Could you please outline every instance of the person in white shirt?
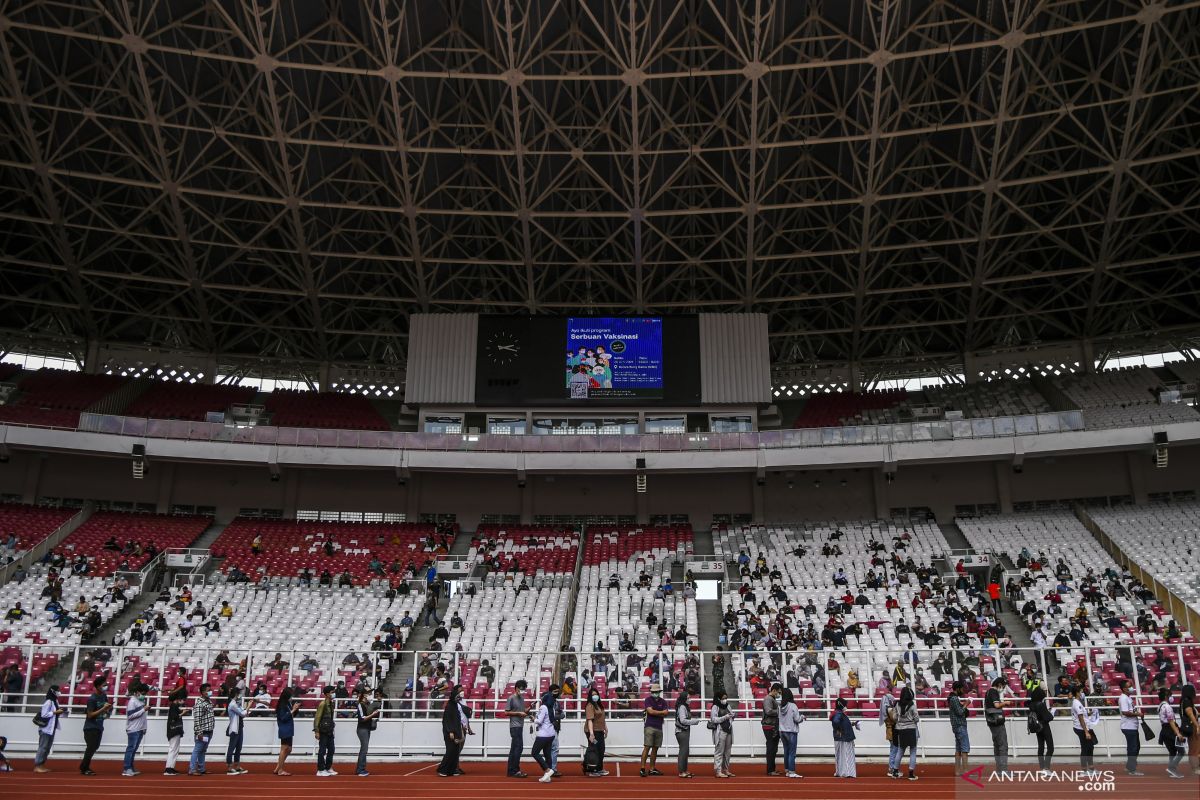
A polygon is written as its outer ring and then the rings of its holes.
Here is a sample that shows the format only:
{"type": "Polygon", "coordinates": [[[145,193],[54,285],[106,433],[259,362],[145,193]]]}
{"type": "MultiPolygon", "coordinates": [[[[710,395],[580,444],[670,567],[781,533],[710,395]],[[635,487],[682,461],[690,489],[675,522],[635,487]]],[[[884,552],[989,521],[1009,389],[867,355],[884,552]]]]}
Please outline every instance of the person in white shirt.
{"type": "Polygon", "coordinates": [[[244,723],[243,719],[247,713],[246,707],[242,698],[242,688],[235,686],[230,695],[226,710],[228,718],[227,729],[227,749],[226,754],[227,774],[232,775],[244,774],[249,771],[240,767],[240,759],[244,735],[244,723]]]}
{"type": "Polygon", "coordinates": [[[48,688],[45,700],[38,713],[38,717],[46,722],[39,727],[39,739],[34,761],[34,772],[43,773],[52,771],[45,764],[60,726],[60,716],[66,713],[66,709],[60,708],[58,702],[59,686],[53,685],[48,688]]]}
{"type": "Polygon", "coordinates": [[[135,769],[134,758],[147,730],[147,705],[144,699],[144,692],[148,689],[137,681],[129,686],[130,695],[126,707],[126,719],[127,747],[125,752],[122,777],[133,777],[141,774],[135,769]]]}
{"type": "Polygon", "coordinates": [[[1089,718],[1090,714],[1086,704],[1086,697],[1082,688],[1079,684],[1073,683],[1070,690],[1072,727],[1080,743],[1080,764],[1083,769],[1091,769],[1094,759],[1094,749],[1097,742],[1096,735],[1090,724],[1089,718]]]}
{"type": "Polygon", "coordinates": [[[1132,776],[1140,776],[1144,774],[1137,769],[1138,756],[1140,752],[1140,721],[1144,715],[1138,708],[1136,701],[1133,695],[1133,684],[1129,681],[1124,679],[1121,683],[1121,693],[1119,697],[1120,729],[1126,740],[1126,772],[1132,776]]]}
{"type": "Polygon", "coordinates": [[[1169,777],[1177,779],[1186,777],[1176,769],[1186,752],[1186,740],[1182,737],[1177,723],[1177,719],[1170,702],[1170,689],[1164,687],[1158,691],[1159,705],[1159,719],[1162,725],[1159,738],[1159,742],[1165,746],[1169,756],[1166,772],[1169,777]]]}

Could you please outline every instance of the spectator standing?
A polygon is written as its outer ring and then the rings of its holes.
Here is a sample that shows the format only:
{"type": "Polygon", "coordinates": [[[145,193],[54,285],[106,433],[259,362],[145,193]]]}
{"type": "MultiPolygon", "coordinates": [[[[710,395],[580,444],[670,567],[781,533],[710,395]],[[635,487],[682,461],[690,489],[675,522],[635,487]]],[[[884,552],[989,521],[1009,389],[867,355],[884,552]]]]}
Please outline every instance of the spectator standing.
{"type": "Polygon", "coordinates": [[[1002,610],[1001,591],[1001,587],[997,581],[993,578],[987,587],[987,592],[990,599],[992,608],[995,614],[1000,614],[1002,610]]]}
{"type": "Polygon", "coordinates": [[[127,701],[126,710],[126,722],[127,744],[124,759],[122,777],[133,777],[140,774],[135,767],[135,756],[145,735],[147,727],[147,704],[143,696],[147,688],[141,682],[136,677],[129,687],[130,695],[127,701]]]}
{"type": "Polygon", "coordinates": [[[1200,773],[1200,718],[1197,714],[1195,685],[1189,683],[1182,686],[1181,693],[1179,723],[1182,733],[1187,734],[1190,729],[1190,735],[1186,735],[1187,753],[1190,769],[1194,775],[1200,773]]]}
{"type": "Polygon", "coordinates": [[[897,777],[893,773],[897,773],[899,766],[900,752],[896,743],[895,730],[895,723],[898,718],[898,710],[895,698],[889,693],[880,694],[880,709],[878,724],[884,727],[885,737],[889,744],[888,773],[889,777],[897,777]]]}
{"type": "Polygon", "coordinates": [[[105,720],[111,715],[112,705],[105,692],[106,679],[98,676],[93,682],[93,692],[87,703],[83,728],[85,747],[84,755],[80,765],[81,774],[89,776],[97,774],[91,769],[91,761],[102,740],[105,720]]]}
{"type": "Polygon", "coordinates": [[[230,693],[226,709],[228,719],[226,732],[227,736],[227,749],[226,754],[227,774],[234,775],[244,774],[249,771],[240,767],[240,760],[244,734],[244,718],[247,712],[242,689],[235,686],[230,693]]]}
{"type": "MultiPolygon", "coordinates": [[[[898,750],[898,764],[902,762],[905,749],[909,754],[908,779],[914,781],[918,779],[915,769],[917,757],[916,746],[918,738],[919,718],[912,690],[906,686],[902,691],[896,708],[897,712],[895,727],[895,739],[898,750]]],[[[891,778],[900,778],[900,772],[898,767],[890,772],[891,778]]]]}
{"type": "Polygon", "coordinates": [[[677,765],[679,778],[691,778],[694,776],[688,771],[689,761],[691,729],[699,724],[700,719],[693,718],[689,704],[689,694],[685,689],[678,693],[675,709],[675,732],[678,748],[677,765]]]}
{"type": "Polygon", "coordinates": [[[538,782],[545,783],[550,783],[554,774],[551,758],[552,744],[557,735],[557,731],[554,725],[555,709],[555,702],[553,696],[558,689],[557,685],[552,685],[549,692],[543,696],[535,717],[534,724],[535,739],[531,752],[532,756],[544,773],[538,782]]]}
{"type": "Polygon", "coordinates": [[[1080,742],[1080,764],[1083,769],[1091,769],[1094,758],[1094,749],[1097,742],[1096,735],[1090,726],[1088,710],[1082,685],[1075,683],[1070,688],[1072,728],[1080,742]]]}
{"type": "Polygon", "coordinates": [[[166,725],[166,734],[168,749],[163,774],[170,776],[179,774],[175,768],[182,738],[184,731],[183,716],[186,711],[184,705],[186,694],[184,690],[180,689],[172,692],[168,697],[168,713],[166,725]]]}
{"type": "Polygon", "coordinates": [[[855,729],[858,723],[851,723],[845,712],[847,703],[844,698],[838,697],[835,706],[835,712],[831,720],[833,732],[835,755],[835,777],[856,778],[855,729]]]}
{"type": "Polygon", "coordinates": [[[511,741],[507,767],[507,776],[514,778],[524,778],[528,775],[520,767],[520,760],[523,749],[523,738],[524,722],[530,715],[523,694],[526,690],[528,685],[524,678],[515,682],[513,693],[507,698],[505,714],[508,718],[511,741]]]}
{"type": "Polygon", "coordinates": [[[785,773],[777,770],[777,753],[780,740],[779,719],[780,704],[779,700],[782,690],[781,684],[773,683],[762,701],[762,715],[761,725],[766,744],[766,775],[784,775],[785,773]]]}
{"type": "Polygon", "coordinates": [[[955,742],[955,776],[960,775],[967,771],[970,748],[967,721],[969,710],[963,700],[965,692],[965,684],[960,680],[956,680],[953,684],[952,691],[948,699],[948,709],[951,728],[955,742]]]}
{"type": "Polygon", "coordinates": [[[1044,773],[1049,771],[1052,762],[1054,751],[1054,739],[1050,724],[1056,710],[1050,706],[1049,699],[1045,687],[1040,684],[1033,689],[1027,702],[1029,710],[1029,729],[1035,734],[1038,744],[1038,758],[1040,771],[1044,773]]]}
{"type": "Polygon", "coordinates": [[[314,738],[318,741],[317,768],[316,775],[322,777],[336,776],[338,773],[332,769],[335,748],[334,744],[335,736],[336,714],[334,696],[334,687],[330,685],[324,685],[322,692],[322,700],[318,706],[313,723],[314,738]]]}
{"type": "Polygon", "coordinates": [[[459,758],[465,742],[466,727],[464,723],[459,701],[461,697],[462,687],[457,685],[451,687],[443,710],[442,721],[442,730],[446,749],[437,773],[440,777],[452,777],[461,773],[459,767],[459,758]]]}
{"type": "Polygon", "coordinates": [[[593,687],[589,690],[585,711],[585,735],[590,746],[594,746],[598,754],[598,761],[594,769],[585,773],[592,777],[608,776],[608,772],[604,767],[605,744],[608,731],[606,721],[605,712],[601,703],[599,691],[593,687]]]}
{"type": "Polygon", "coordinates": [[[1181,745],[1184,740],[1178,724],[1177,718],[1170,703],[1171,692],[1169,688],[1164,687],[1159,690],[1158,697],[1160,702],[1158,712],[1162,726],[1159,737],[1159,743],[1164,745],[1168,754],[1168,760],[1166,770],[1168,776],[1177,779],[1185,778],[1177,769],[1186,752],[1181,745]]]}
{"type": "Polygon", "coordinates": [[[997,677],[993,681],[985,696],[985,720],[992,738],[993,748],[993,753],[997,771],[1002,772],[1008,772],[1008,749],[1007,728],[1004,711],[1009,702],[1003,697],[1006,686],[1005,678],[997,677]]]}
{"type": "Polygon", "coordinates": [[[1121,683],[1121,692],[1118,703],[1120,718],[1120,729],[1126,741],[1126,772],[1132,776],[1140,776],[1145,774],[1137,770],[1140,750],[1141,737],[1140,724],[1143,715],[1139,710],[1132,694],[1133,684],[1129,681],[1124,679],[1121,683]]]}
{"type": "Polygon", "coordinates": [[[800,714],[795,702],[793,694],[790,689],[782,689],[781,701],[779,711],[779,734],[783,742],[785,774],[787,778],[804,778],[795,769],[799,725],[804,722],[804,717],[800,714]]]}
{"type": "Polygon", "coordinates": [[[644,700],[644,744],[642,753],[639,773],[641,777],[656,776],[663,774],[655,768],[658,752],[663,742],[663,732],[664,718],[671,715],[667,702],[661,695],[661,685],[656,683],[650,686],[650,696],[644,700]],[[647,769],[647,760],[649,756],[649,769],[647,769]]]}
{"type": "Polygon", "coordinates": [[[199,695],[196,700],[193,710],[193,728],[195,741],[191,758],[189,764],[189,775],[206,775],[205,757],[215,726],[215,717],[210,697],[210,684],[202,683],[199,688],[199,695]]]}
{"type": "Polygon", "coordinates": [[[54,739],[60,727],[60,717],[67,711],[60,707],[58,701],[59,686],[53,685],[48,688],[45,699],[38,712],[37,719],[43,721],[36,724],[39,729],[39,739],[34,761],[34,772],[41,773],[47,773],[51,771],[45,764],[53,745],[54,739]]]}
{"type": "Polygon", "coordinates": [[[293,690],[289,687],[285,687],[282,691],[278,702],[276,712],[277,732],[280,742],[280,751],[276,768],[272,771],[277,776],[288,776],[292,774],[284,770],[284,764],[292,749],[294,737],[294,716],[301,706],[301,702],[293,700],[293,690]]]}
{"type": "Polygon", "coordinates": [[[727,692],[719,686],[715,693],[713,702],[710,709],[708,726],[712,731],[714,746],[714,773],[717,778],[734,778],[734,774],[729,771],[730,759],[733,741],[733,732],[732,725],[733,715],[729,708],[727,692]]]}
{"type": "Polygon", "coordinates": [[[361,776],[369,776],[366,763],[367,756],[371,734],[377,727],[377,721],[381,713],[380,703],[373,703],[368,700],[368,692],[365,683],[360,681],[356,688],[357,697],[356,708],[357,721],[356,730],[360,745],[356,767],[356,775],[361,776]]]}

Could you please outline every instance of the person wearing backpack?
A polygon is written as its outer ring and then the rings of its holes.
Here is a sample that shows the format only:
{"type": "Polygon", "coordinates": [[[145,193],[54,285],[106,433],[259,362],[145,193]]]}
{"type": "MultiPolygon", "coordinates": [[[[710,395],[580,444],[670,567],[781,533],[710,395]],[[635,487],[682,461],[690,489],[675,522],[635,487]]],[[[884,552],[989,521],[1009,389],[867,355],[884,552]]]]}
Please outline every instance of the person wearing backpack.
{"type": "Polygon", "coordinates": [[[715,693],[709,716],[708,726],[712,733],[714,745],[714,770],[716,778],[734,778],[734,774],[729,771],[730,759],[733,741],[733,730],[732,725],[733,715],[729,707],[727,692],[722,688],[718,688],[715,693]]]}
{"type": "Polygon", "coordinates": [[[168,744],[168,749],[163,774],[170,776],[177,775],[176,765],[181,741],[184,733],[183,715],[187,712],[183,705],[186,699],[186,692],[183,688],[171,693],[168,697],[169,706],[166,727],[166,736],[168,744]]]}
{"type": "Polygon", "coordinates": [[[318,740],[317,768],[316,775],[322,777],[336,776],[338,773],[332,769],[335,747],[334,742],[335,738],[336,710],[333,696],[336,687],[329,685],[325,685],[322,690],[322,700],[317,708],[313,723],[314,738],[318,740]]]}
{"type": "Polygon", "coordinates": [[[1159,737],[1159,743],[1164,745],[1168,753],[1168,760],[1166,769],[1167,775],[1171,778],[1180,779],[1186,777],[1176,769],[1185,754],[1184,739],[1178,725],[1177,718],[1170,703],[1171,690],[1165,687],[1159,690],[1158,697],[1160,702],[1158,712],[1162,726],[1159,737]]]}
{"type": "Polygon", "coordinates": [[[368,690],[365,682],[360,681],[356,687],[357,700],[355,707],[357,720],[356,731],[360,744],[356,768],[356,776],[369,776],[366,763],[371,734],[377,727],[377,721],[381,713],[380,703],[373,703],[368,700],[368,690]]]}
{"type": "Polygon", "coordinates": [[[687,690],[683,690],[678,693],[675,708],[675,734],[678,747],[677,763],[678,777],[683,778],[692,778],[693,776],[688,770],[689,763],[691,729],[699,724],[700,720],[692,716],[689,704],[689,696],[687,690]]]}
{"type": "Polygon", "coordinates": [[[140,774],[135,768],[134,759],[147,730],[147,704],[144,698],[144,694],[147,688],[136,679],[129,687],[130,695],[127,701],[126,710],[126,723],[127,745],[124,757],[122,777],[133,777],[140,774]]]}
{"type": "MultiPolygon", "coordinates": [[[[903,761],[904,750],[909,750],[909,759],[908,780],[913,781],[918,779],[915,770],[917,756],[916,749],[919,733],[919,716],[916,708],[914,693],[906,686],[901,692],[897,708],[897,717],[894,730],[896,744],[899,750],[899,762],[903,761]]],[[[893,778],[901,778],[898,766],[889,776],[893,778]]]]}
{"type": "Polygon", "coordinates": [[[60,718],[67,710],[60,707],[58,701],[59,686],[51,685],[46,692],[45,700],[34,718],[34,725],[39,728],[39,739],[34,761],[34,772],[41,773],[47,773],[51,771],[45,764],[52,748],[55,736],[61,726],[60,718]]]}
{"type": "Polygon", "coordinates": [[[102,676],[94,679],[93,684],[94,690],[87,703],[83,728],[85,747],[84,755],[80,765],[80,771],[82,775],[91,776],[96,774],[91,768],[91,761],[102,740],[105,720],[110,716],[113,706],[105,692],[106,678],[102,676]]]}
{"type": "Polygon", "coordinates": [[[994,757],[997,771],[1003,773],[1008,772],[1008,747],[1007,728],[1004,711],[1009,703],[1004,697],[1004,690],[1008,687],[1003,677],[997,677],[992,682],[991,687],[985,695],[985,720],[992,738],[994,757]]]}
{"type": "Polygon", "coordinates": [[[969,710],[963,700],[965,692],[965,685],[963,681],[957,679],[953,684],[951,693],[948,698],[948,709],[950,724],[955,743],[955,775],[958,776],[967,771],[970,748],[967,720],[969,715],[969,710]]]}
{"type": "Polygon", "coordinates": [[[1043,685],[1039,685],[1034,688],[1027,701],[1028,713],[1027,725],[1029,732],[1035,735],[1038,743],[1038,759],[1040,772],[1047,773],[1050,769],[1055,748],[1051,724],[1056,710],[1050,705],[1048,695],[1043,685]]]}
{"type": "Polygon", "coordinates": [[[589,765],[587,757],[585,753],[585,774],[591,777],[607,776],[609,773],[604,768],[605,744],[608,732],[605,714],[598,691],[594,686],[589,690],[585,711],[585,722],[584,729],[586,738],[589,744],[587,749],[589,753],[594,753],[594,761],[589,765]]]}

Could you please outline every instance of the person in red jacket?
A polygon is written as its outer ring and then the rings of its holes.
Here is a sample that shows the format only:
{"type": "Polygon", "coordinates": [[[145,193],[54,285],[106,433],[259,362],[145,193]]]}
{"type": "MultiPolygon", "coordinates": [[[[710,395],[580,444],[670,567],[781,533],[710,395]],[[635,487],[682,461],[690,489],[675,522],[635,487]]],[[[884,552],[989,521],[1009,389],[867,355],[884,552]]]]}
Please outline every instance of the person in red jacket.
{"type": "Polygon", "coordinates": [[[997,581],[993,580],[987,585],[987,590],[994,612],[998,614],[1001,612],[1001,587],[997,581]]]}

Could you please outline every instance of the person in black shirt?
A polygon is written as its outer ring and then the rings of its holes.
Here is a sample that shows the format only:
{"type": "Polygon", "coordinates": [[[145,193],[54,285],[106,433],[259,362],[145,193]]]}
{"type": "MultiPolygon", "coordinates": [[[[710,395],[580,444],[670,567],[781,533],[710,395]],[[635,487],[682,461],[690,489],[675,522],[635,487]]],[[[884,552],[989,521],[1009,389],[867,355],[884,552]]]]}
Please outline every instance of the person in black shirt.
{"type": "Polygon", "coordinates": [[[166,736],[168,743],[168,750],[163,775],[179,775],[175,768],[180,744],[184,731],[183,716],[186,712],[184,705],[186,698],[186,691],[182,689],[171,692],[168,698],[169,704],[166,728],[166,736]]]}
{"type": "Polygon", "coordinates": [[[101,742],[105,721],[111,713],[113,707],[104,691],[106,683],[106,677],[97,677],[93,682],[94,690],[87,703],[83,728],[83,732],[85,743],[85,750],[80,766],[81,775],[91,776],[96,774],[91,768],[91,760],[101,742]]]}

